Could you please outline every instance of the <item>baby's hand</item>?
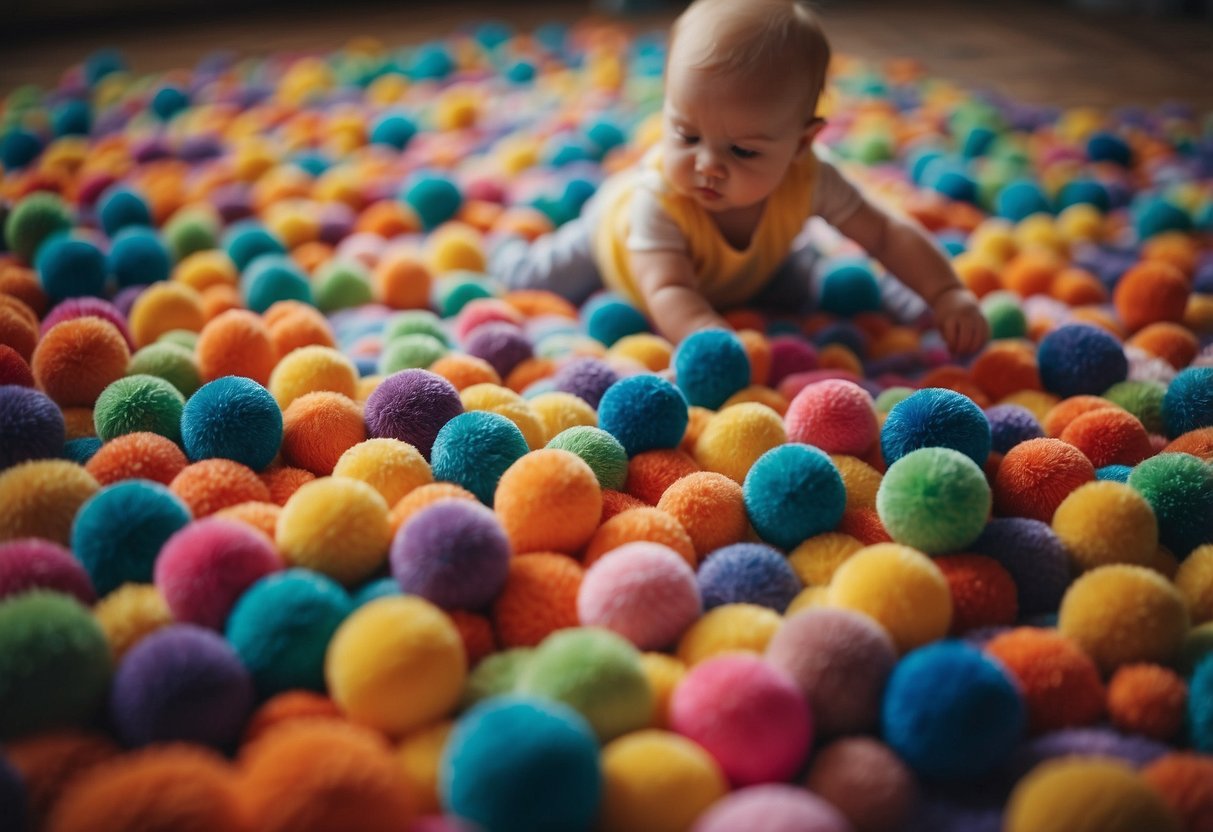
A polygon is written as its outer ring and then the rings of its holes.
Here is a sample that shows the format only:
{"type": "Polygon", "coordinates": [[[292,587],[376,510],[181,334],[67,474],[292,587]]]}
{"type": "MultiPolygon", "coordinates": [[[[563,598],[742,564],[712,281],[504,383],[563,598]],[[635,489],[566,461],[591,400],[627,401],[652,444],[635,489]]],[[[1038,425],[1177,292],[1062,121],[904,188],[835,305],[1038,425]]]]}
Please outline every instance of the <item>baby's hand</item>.
{"type": "Polygon", "coordinates": [[[972,292],[962,287],[958,286],[942,292],[934,301],[932,308],[936,323],[953,355],[969,355],[975,353],[986,344],[990,336],[989,326],[972,292]]]}

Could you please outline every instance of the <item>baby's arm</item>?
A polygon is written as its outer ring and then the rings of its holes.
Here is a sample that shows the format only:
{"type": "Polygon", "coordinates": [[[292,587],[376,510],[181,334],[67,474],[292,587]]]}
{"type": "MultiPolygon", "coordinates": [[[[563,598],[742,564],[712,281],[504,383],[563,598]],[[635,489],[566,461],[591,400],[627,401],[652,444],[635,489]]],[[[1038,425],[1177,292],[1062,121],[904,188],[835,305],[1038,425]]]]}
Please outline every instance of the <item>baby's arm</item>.
{"type": "Polygon", "coordinates": [[[893,216],[864,198],[858,208],[837,226],[840,231],[860,245],[912,290],[924,299],[933,311],[937,324],[953,354],[971,354],[980,349],[989,339],[989,327],[974,296],[958,280],[944,254],[913,219],[893,216]]]}
{"type": "Polygon", "coordinates": [[[684,252],[665,250],[628,252],[630,266],[639,291],[657,331],[675,345],[694,332],[707,328],[731,328],[706,300],[698,290],[691,261],[684,252]]]}

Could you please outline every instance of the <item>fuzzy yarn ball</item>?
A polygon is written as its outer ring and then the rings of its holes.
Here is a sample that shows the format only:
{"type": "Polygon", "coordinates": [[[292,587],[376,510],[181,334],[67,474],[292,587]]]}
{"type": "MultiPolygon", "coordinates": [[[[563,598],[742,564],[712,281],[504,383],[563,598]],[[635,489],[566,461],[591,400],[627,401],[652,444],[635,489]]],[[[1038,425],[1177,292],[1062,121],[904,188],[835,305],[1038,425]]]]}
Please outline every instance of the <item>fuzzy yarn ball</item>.
{"type": "Polygon", "coordinates": [[[133,355],[127,367],[127,374],[138,374],[155,376],[170,382],[185,398],[191,396],[202,384],[201,375],[193,354],[187,347],[168,341],[158,341],[142,348],[133,355]]]}
{"type": "Polygon", "coordinates": [[[682,440],[689,421],[687,400],[678,388],[658,376],[643,374],[621,379],[606,388],[598,405],[598,426],[616,438],[624,448],[630,458],[649,450],[676,448],[682,440]]]}
{"type": "Polygon", "coordinates": [[[1109,481],[1098,481],[1085,484],[1074,490],[1058,507],[1053,517],[1052,528],[1068,551],[1073,570],[1080,572],[1115,563],[1147,565],[1153,562],[1159,540],[1157,518],[1148,501],[1130,485],[1109,481]]]}
{"type": "MultiPolygon", "coordinates": [[[[416,490],[434,483],[431,467],[417,448],[401,440],[390,438],[372,438],[356,444],[342,453],[333,469],[334,477],[358,480],[372,486],[393,508],[416,490]]],[[[458,492],[467,493],[461,487],[458,492]]]]}
{"type": "Polygon", "coordinates": [[[825,800],[803,789],[779,783],[745,787],[732,792],[706,812],[692,828],[692,832],[727,832],[739,829],[761,829],[767,832],[848,832],[851,827],[844,815],[825,800]]]}
{"type": "Polygon", "coordinates": [[[674,644],[686,629],[701,616],[703,604],[695,573],[679,554],[660,544],[647,542],[633,542],[614,549],[590,567],[582,580],[577,597],[578,618],[583,626],[604,628],[617,633],[642,650],[657,650],[674,644]]]}
{"type": "Polygon", "coordinates": [[[984,465],[992,447],[992,440],[989,422],[980,408],[964,395],[942,388],[927,388],[914,392],[892,407],[882,427],[880,436],[882,456],[887,464],[892,464],[910,452],[927,447],[944,447],[959,451],[979,466],[984,465]]]}
{"type": "Polygon", "coordinates": [[[249,671],[259,695],[264,697],[295,689],[324,691],[324,661],[329,642],[338,627],[354,607],[342,586],[323,576],[303,569],[289,569],[263,577],[248,588],[237,600],[226,622],[225,636],[249,671]]]}
{"type": "Polygon", "coordinates": [[[742,541],[747,533],[749,522],[742,486],[723,474],[705,471],[692,473],[677,480],[666,489],[657,504],[657,508],[667,513],[680,523],[693,543],[696,554],[700,560],[712,551],[742,541]]]}
{"type": "Polygon", "coordinates": [[[623,445],[607,431],[591,426],[577,426],[568,429],[552,437],[546,447],[569,451],[580,457],[590,466],[603,489],[621,490],[627,477],[628,455],[623,445]]]}
{"type": "Polygon", "coordinates": [[[567,451],[556,449],[540,449],[521,457],[505,471],[498,484],[494,500],[494,508],[516,553],[549,551],[571,553],[579,550],[588,542],[598,526],[602,509],[601,489],[592,469],[579,457],[567,451]]]}
{"type": "Polygon", "coordinates": [[[277,454],[282,441],[283,429],[283,415],[278,404],[266,389],[255,381],[239,376],[227,376],[203,385],[186,403],[181,416],[181,429],[184,449],[192,461],[219,457],[233,460],[258,471],[267,467],[277,454]]]}
{"type": "Polygon", "coordinates": [[[353,399],[357,396],[357,369],[349,358],[330,346],[308,345],[293,350],[280,359],[269,377],[268,390],[283,411],[296,399],[308,393],[320,391],[330,391],[339,393],[353,399]]]}
{"type": "Polygon", "coordinates": [[[486,360],[502,379],[507,378],[517,366],[534,355],[531,342],[518,326],[503,322],[489,322],[476,327],[465,339],[464,348],[468,355],[486,360]]]}
{"type": "Polygon", "coordinates": [[[442,756],[439,785],[443,806],[452,813],[499,832],[530,832],[542,829],[588,829],[598,815],[603,789],[598,743],[588,723],[576,711],[560,703],[519,696],[503,696],[477,705],[456,724],[442,756]],[[497,788],[485,790],[484,782],[497,783],[497,788]]]}
{"type": "Polygon", "coordinates": [[[786,444],[771,449],[758,458],[745,476],[743,487],[743,497],[747,513],[757,532],[765,540],[786,550],[791,550],[808,538],[835,529],[846,507],[846,490],[837,468],[827,455],[810,445],[786,444]]]}
{"type": "Polygon", "coordinates": [[[356,584],[375,572],[386,560],[391,537],[387,503],[373,487],[361,481],[340,476],[316,479],[302,486],[287,500],[278,518],[275,542],[287,564],[305,567],[329,576],[346,585],[356,584]]]}
{"type": "Polygon", "coordinates": [[[431,453],[431,464],[434,477],[440,481],[452,482],[470,491],[485,505],[492,505],[498,484],[505,471],[519,459],[528,453],[527,441],[517,426],[504,416],[490,411],[471,411],[457,415],[444,425],[436,436],[431,453]]]}
{"type": "Polygon", "coordinates": [[[944,574],[949,584],[953,601],[953,616],[951,634],[957,636],[973,631],[1013,625],[1018,617],[1017,588],[1010,574],[995,560],[986,556],[965,554],[936,557],[936,564],[944,574]]]}
{"type": "Polygon", "coordinates": [[[727,604],[709,611],[690,627],[679,642],[676,655],[688,667],[696,665],[713,657],[732,652],[762,654],[778,629],[782,620],[779,614],[769,608],[751,604],[727,604]]]}
{"type": "Polygon", "coordinates": [[[878,723],[881,699],[887,679],[897,660],[896,650],[890,637],[869,617],[845,609],[813,609],[789,616],[766,646],[765,660],[788,673],[808,699],[818,734],[822,737],[833,737],[872,731],[878,723]]]}
{"type": "Polygon", "coordinates": [[[1188,752],[1177,752],[1163,756],[1141,769],[1141,776],[1164,800],[1181,820],[1184,829],[1190,832],[1209,832],[1213,827],[1213,761],[1206,756],[1188,752]]]}
{"type": "Polygon", "coordinates": [[[0,471],[30,460],[53,458],[62,450],[66,437],[66,428],[62,411],[47,395],[30,387],[7,384],[0,386],[0,471]]]}
{"type": "Polygon", "coordinates": [[[1083,727],[1095,724],[1104,713],[1105,692],[1098,667],[1074,641],[1052,630],[1023,627],[1000,634],[986,644],[985,651],[999,661],[1018,682],[1027,706],[1029,734],[1037,735],[1068,728],[1083,727]]]}
{"type": "Polygon", "coordinates": [[[696,819],[727,794],[729,785],[715,760],[698,745],[678,735],[664,731],[644,730],[622,737],[608,744],[602,751],[603,799],[600,821],[603,832],[676,832],[690,828],[696,819]]]}
{"type": "Polygon", "coordinates": [[[941,638],[949,632],[952,616],[952,603],[950,589],[945,576],[928,557],[910,547],[888,543],[870,546],[854,554],[838,568],[829,587],[829,602],[831,606],[848,609],[868,615],[881,625],[902,653],[941,638]]]}
{"type": "Polygon", "coordinates": [[[872,396],[855,382],[838,379],[829,379],[807,385],[792,399],[784,416],[785,426],[789,441],[813,445],[830,454],[843,454],[861,456],[871,448],[879,433],[872,396]]]}
{"type": "Polygon", "coordinates": [[[1060,435],[1060,439],[1076,447],[1086,455],[1094,467],[1099,468],[1113,464],[1135,465],[1153,454],[1154,450],[1145,428],[1135,416],[1119,408],[1106,408],[1082,414],[1069,423],[1060,435]]]}
{"type": "Polygon", "coordinates": [[[988,408],[985,412],[991,428],[992,450],[1004,454],[1023,442],[1043,436],[1043,431],[1035,416],[1027,408],[1012,404],[1003,404],[988,408]]]}
{"type": "Polygon", "coordinates": [[[1113,832],[1135,832],[1146,829],[1162,832],[1181,832],[1181,824],[1159,794],[1122,762],[1096,758],[1073,757],[1044,763],[1019,782],[1010,796],[1005,812],[1005,832],[1113,832]]]}
{"type": "Polygon", "coordinates": [[[670,723],[673,730],[696,742],[715,758],[730,781],[737,787],[786,780],[795,774],[808,756],[813,738],[813,721],[808,702],[799,687],[785,672],[753,656],[729,655],[707,660],[692,668],[675,689],[670,705],[670,723]]]}
{"type": "Polygon", "coordinates": [[[464,500],[444,500],[422,509],[398,530],[391,544],[390,561],[392,574],[404,593],[419,596],[444,609],[479,609],[491,605],[505,585],[511,553],[510,543],[495,514],[484,506],[464,500]]]}
{"type": "Polygon", "coordinates": [[[352,400],[338,393],[319,391],[298,397],[280,414],[283,422],[281,449],[284,462],[319,476],[330,476],[342,455],[351,448],[366,440],[366,430],[361,408],[352,400]]]}
{"type": "Polygon", "coordinates": [[[894,462],[883,477],[877,494],[876,507],[882,523],[894,540],[930,554],[938,554],[961,549],[972,543],[984,528],[992,503],[991,492],[983,471],[967,456],[950,448],[932,447],[913,451],[894,462]]]}
{"type": "Polygon", "coordinates": [[[91,606],[96,601],[96,594],[89,575],[70,550],[56,543],[31,537],[16,539],[0,545],[0,600],[36,589],[55,591],[75,598],[82,604],[91,606]]]}
{"type": "Polygon", "coordinates": [[[231,460],[216,458],[193,463],[183,468],[170,484],[170,490],[184,501],[195,518],[200,518],[247,501],[268,502],[270,495],[267,485],[249,468],[231,460]]]}
{"type": "Polygon", "coordinates": [[[1142,495],[1150,505],[1157,520],[1160,541],[1178,557],[1182,559],[1196,548],[1213,541],[1213,466],[1190,454],[1162,453],[1138,463],[1129,476],[1128,485],[1142,495]]]}
{"type": "Polygon", "coordinates": [[[1037,354],[1040,376],[1045,389],[1060,396],[1067,397],[1085,394],[1098,395],[1116,383],[1124,381],[1128,374],[1128,362],[1120,343],[1106,331],[1090,324],[1065,324],[1052,331],[1041,340],[1037,354]]]}
{"type": "Polygon", "coordinates": [[[176,443],[181,443],[181,421],[186,399],[169,381],[153,376],[136,374],[116,380],[99,395],[94,406],[94,417],[97,436],[105,442],[125,434],[142,431],[156,433],[176,443]]]}
{"type": "Polygon", "coordinates": [[[1107,691],[1107,706],[1110,719],[1117,728],[1127,733],[1140,735],[1164,742],[1174,741],[1184,726],[1188,689],[1183,680],[1172,670],[1153,664],[1122,665],[1111,677],[1107,691]]]}
{"type": "Polygon", "coordinates": [[[1163,400],[1162,413],[1167,435],[1173,439],[1191,431],[1213,426],[1213,367],[1190,367],[1178,373],[1168,386],[1163,400]]]}
{"type": "Polygon", "coordinates": [[[42,538],[67,545],[71,537],[72,523],[81,506],[98,491],[98,484],[82,467],[66,460],[32,460],[17,465],[0,472],[0,541],[29,537],[42,538]]]}
{"type": "Polygon", "coordinates": [[[719,409],[729,397],[749,384],[751,369],[745,348],[734,333],[720,329],[705,329],[691,334],[679,344],[673,355],[672,362],[679,387],[689,404],[715,410],[719,409]]]}
{"type": "Polygon", "coordinates": [[[1175,583],[1189,608],[1193,625],[1201,625],[1213,620],[1213,545],[1204,545],[1192,551],[1181,564],[1174,578],[1175,583]]]}
{"type": "Polygon", "coordinates": [[[977,781],[1008,758],[1027,727],[1027,712],[1020,690],[1004,668],[979,650],[962,642],[945,641],[916,650],[904,658],[891,673],[882,709],[883,736],[893,750],[920,776],[947,781],[977,781]]]}
{"type": "Polygon", "coordinates": [[[760,456],[788,442],[782,419],[778,412],[766,405],[754,402],[745,402],[730,406],[710,417],[694,445],[694,457],[703,469],[723,474],[742,484],[760,456]]]}
{"type": "Polygon", "coordinates": [[[328,647],[325,665],[325,676],[330,694],[350,720],[393,736],[401,736],[447,715],[459,700],[467,673],[467,657],[458,631],[448,616],[426,600],[415,597],[390,597],[377,599],[357,609],[339,626],[328,647]]]}
{"type": "Polygon", "coordinates": [[[699,567],[697,579],[705,610],[726,604],[745,603],[769,607],[781,613],[803,588],[800,580],[783,554],[773,548],[761,544],[737,543],[712,552],[699,567]]]}
{"type": "Polygon", "coordinates": [[[890,748],[877,740],[866,737],[848,737],[834,742],[817,753],[804,783],[812,793],[819,796],[845,816],[855,832],[895,832],[903,828],[918,804],[919,789],[913,774],[890,748]]]}
{"type": "Polygon", "coordinates": [[[412,369],[399,372],[385,378],[366,401],[365,415],[369,436],[394,438],[414,445],[428,461],[438,432],[448,422],[464,410],[459,393],[446,379],[426,370],[412,369]]]}
{"type": "Polygon", "coordinates": [[[578,626],[577,598],[584,573],[580,565],[569,556],[550,553],[533,553],[514,557],[510,562],[506,586],[491,609],[496,632],[504,648],[537,646],[550,634],[561,629],[578,626]]]}
{"type": "Polygon", "coordinates": [[[201,331],[194,351],[201,377],[209,382],[227,375],[245,376],[261,385],[267,385],[277,362],[277,357],[268,326],[260,316],[247,310],[231,309],[208,321],[201,331]]]}
{"type": "Polygon", "coordinates": [[[1095,479],[1095,468],[1081,451],[1064,441],[1052,438],[1038,438],[1022,442],[1006,452],[993,483],[994,510],[1001,516],[1030,518],[1050,524],[1058,507],[1077,488],[1095,479]]]}
{"type": "Polygon", "coordinates": [[[57,324],[42,335],[33,353],[30,366],[38,386],[61,406],[92,406],[110,384],[126,375],[130,354],[127,343],[117,328],[102,319],[94,317],[80,317],[57,324]]]}

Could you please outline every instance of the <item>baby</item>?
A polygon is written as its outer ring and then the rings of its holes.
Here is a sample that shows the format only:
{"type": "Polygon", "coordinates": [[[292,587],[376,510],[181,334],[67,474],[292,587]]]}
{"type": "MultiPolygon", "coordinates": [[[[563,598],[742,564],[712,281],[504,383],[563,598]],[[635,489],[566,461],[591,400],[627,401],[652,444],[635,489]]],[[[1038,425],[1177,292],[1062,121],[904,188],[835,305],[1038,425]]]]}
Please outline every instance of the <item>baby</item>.
{"type": "Polygon", "coordinates": [[[696,0],[675,22],[668,51],[661,139],[639,164],[606,180],[578,219],[528,245],[519,240],[498,246],[489,270],[509,288],[547,288],[579,303],[604,285],[645,309],[656,330],[675,343],[699,329],[728,326],[718,310],[785,296],[789,287],[806,297],[815,254],[802,235],[807,220],[817,215],[861,246],[901,281],[887,280],[885,296],[909,318],[928,307],[953,354],[975,353],[987,340],[990,332],[973,294],[960,284],[943,253],[914,220],[891,215],[867,199],[813,144],[825,122],[815,112],[829,63],[830,47],[812,11],[799,0],[696,0]]]}

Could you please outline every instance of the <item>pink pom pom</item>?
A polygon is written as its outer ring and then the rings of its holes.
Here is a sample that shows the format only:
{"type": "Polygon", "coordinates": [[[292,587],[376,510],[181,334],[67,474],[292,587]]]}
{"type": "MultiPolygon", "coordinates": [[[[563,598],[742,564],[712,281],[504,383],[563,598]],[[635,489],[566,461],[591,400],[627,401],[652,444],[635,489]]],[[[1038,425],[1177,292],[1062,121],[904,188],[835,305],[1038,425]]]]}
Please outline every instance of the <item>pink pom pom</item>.
{"type": "Polygon", "coordinates": [[[871,396],[857,384],[843,380],[826,380],[811,384],[802,389],[790,403],[785,416],[785,426],[789,441],[815,445],[828,453],[861,456],[871,447],[878,434],[878,425],[871,396]]]}
{"type": "Polygon", "coordinates": [[[803,789],[783,784],[771,784],[742,789],[729,795],[714,805],[696,822],[691,832],[736,832],[741,829],[765,832],[852,832],[852,828],[843,815],[824,800],[803,789]]]}
{"type": "Polygon", "coordinates": [[[57,543],[37,538],[22,538],[0,544],[0,599],[37,589],[53,590],[73,596],[83,604],[91,606],[95,600],[95,592],[90,578],[83,566],[68,549],[57,543]]]}
{"type": "Polygon", "coordinates": [[[522,327],[525,321],[522,315],[511,305],[501,300],[493,298],[477,298],[467,303],[457,315],[455,323],[455,335],[461,343],[465,341],[471,332],[481,325],[492,322],[500,322],[522,327]]]}

